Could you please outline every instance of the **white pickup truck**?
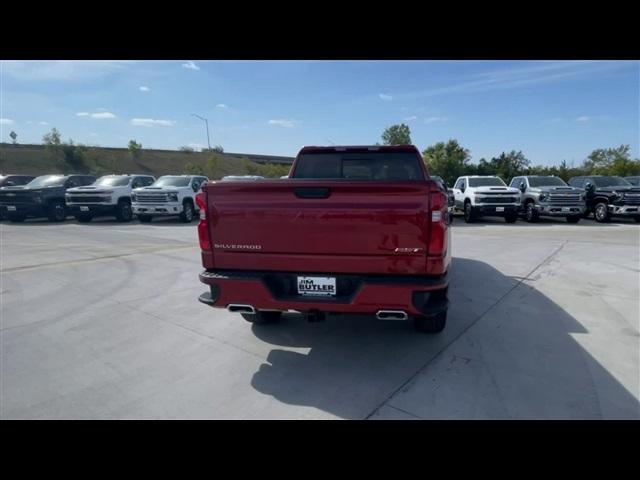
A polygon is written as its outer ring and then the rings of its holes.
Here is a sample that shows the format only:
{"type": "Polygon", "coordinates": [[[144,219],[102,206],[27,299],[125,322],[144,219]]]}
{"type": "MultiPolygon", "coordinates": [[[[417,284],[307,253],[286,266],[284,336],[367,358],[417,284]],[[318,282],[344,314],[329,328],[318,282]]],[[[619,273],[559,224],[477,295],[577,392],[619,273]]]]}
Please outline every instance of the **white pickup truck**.
{"type": "Polygon", "coordinates": [[[180,220],[185,223],[191,222],[199,212],[195,199],[196,194],[204,183],[208,181],[208,177],[189,175],[167,175],[159,178],[151,186],[135,189],[132,193],[132,201],[133,211],[141,222],[146,223],[150,222],[154,216],[179,216],[180,220]]]}
{"type": "Polygon", "coordinates": [[[115,216],[117,220],[125,222],[132,220],[133,215],[131,203],[131,193],[134,189],[154,184],[155,178],[151,175],[107,175],[100,178],[90,185],[66,189],[65,197],[67,210],[74,215],[79,222],[90,222],[94,217],[105,216],[115,216]]]}
{"type": "Polygon", "coordinates": [[[470,223],[482,216],[498,216],[503,217],[507,223],[513,223],[517,221],[520,205],[521,193],[519,189],[507,186],[502,179],[496,176],[462,176],[457,179],[452,190],[455,198],[455,210],[463,210],[465,222],[470,223]]]}

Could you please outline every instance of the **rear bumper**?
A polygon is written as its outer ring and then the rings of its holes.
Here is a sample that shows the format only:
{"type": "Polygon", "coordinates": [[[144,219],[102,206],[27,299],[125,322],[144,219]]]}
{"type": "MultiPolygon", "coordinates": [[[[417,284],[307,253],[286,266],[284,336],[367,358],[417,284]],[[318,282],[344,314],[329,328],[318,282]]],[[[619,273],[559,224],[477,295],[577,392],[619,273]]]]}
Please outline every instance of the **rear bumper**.
{"type": "Polygon", "coordinates": [[[608,207],[610,213],[614,215],[627,216],[627,215],[632,216],[636,216],[640,215],[640,205],[611,205],[611,203],[608,207]]]}
{"type": "Polygon", "coordinates": [[[199,275],[200,281],[210,287],[208,292],[202,294],[198,300],[213,307],[225,308],[230,304],[244,304],[253,306],[257,310],[274,310],[283,311],[292,310],[302,312],[317,311],[330,313],[374,314],[380,310],[401,310],[410,315],[430,315],[445,311],[448,307],[447,289],[449,280],[446,274],[438,277],[418,276],[333,275],[328,273],[305,273],[305,275],[336,276],[337,296],[331,298],[302,296],[297,293],[296,274],[288,272],[261,272],[206,270],[199,275]]]}
{"type": "Polygon", "coordinates": [[[183,210],[183,206],[181,203],[171,202],[156,204],[136,203],[135,201],[132,205],[134,215],[135,214],[152,215],[179,215],[183,210]]]}

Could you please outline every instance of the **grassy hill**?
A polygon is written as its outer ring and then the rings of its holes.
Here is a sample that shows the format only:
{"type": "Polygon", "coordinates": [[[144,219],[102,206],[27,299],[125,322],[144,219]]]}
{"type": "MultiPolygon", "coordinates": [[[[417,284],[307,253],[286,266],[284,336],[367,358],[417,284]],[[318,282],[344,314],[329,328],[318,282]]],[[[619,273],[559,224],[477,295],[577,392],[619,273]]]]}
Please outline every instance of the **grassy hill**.
{"type": "Polygon", "coordinates": [[[139,159],[134,159],[127,149],[98,147],[81,147],[76,149],[71,162],[62,151],[52,151],[43,145],[14,145],[0,142],[0,173],[9,174],[25,174],[38,175],[58,173],[89,173],[97,175],[116,173],[145,173],[157,176],[170,174],[203,173],[212,178],[220,178],[225,175],[242,175],[246,174],[272,176],[286,175],[293,158],[250,154],[203,152],[192,152],[144,149],[139,159]],[[216,156],[215,166],[208,162],[212,155],[216,156]]]}

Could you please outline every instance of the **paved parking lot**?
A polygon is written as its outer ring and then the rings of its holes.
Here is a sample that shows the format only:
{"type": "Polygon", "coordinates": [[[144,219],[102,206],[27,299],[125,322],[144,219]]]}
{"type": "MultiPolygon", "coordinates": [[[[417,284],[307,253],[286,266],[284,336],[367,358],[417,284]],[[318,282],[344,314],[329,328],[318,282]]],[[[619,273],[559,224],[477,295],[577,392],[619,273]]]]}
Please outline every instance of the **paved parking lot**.
{"type": "Polygon", "coordinates": [[[298,315],[286,315],[281,324],[253,327],[236,314],[203,306],[196,297],[205,290],[196,277],[201,269],[195,227],[161,220],[148,225],[96,221],[90,224],[33,222],[0,225],[1,314],[0,418],[143,418],[304,419],[521,418],[640,419],[640,322],[639,317],[640,225],[630,222],[601,225],[585,219],[575,226],[550,219],[534,226],[521,222],[511,226],[497,219],[467,226],[457,217],[453,233],[454,256],[448,326],[440,336],[417,334],[404,322],[382,322],[368,317],[330,317],[326,323],[307,323],[298,315]]]}

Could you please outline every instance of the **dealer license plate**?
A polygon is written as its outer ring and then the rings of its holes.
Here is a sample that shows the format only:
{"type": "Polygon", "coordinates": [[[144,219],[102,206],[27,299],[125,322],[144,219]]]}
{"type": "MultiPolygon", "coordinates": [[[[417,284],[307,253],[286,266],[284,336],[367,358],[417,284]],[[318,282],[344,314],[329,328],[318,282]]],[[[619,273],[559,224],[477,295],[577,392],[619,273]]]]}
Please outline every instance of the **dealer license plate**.
{"type": "Polygon", "coordinates": [[[10,211],[16,211],[16,207],[14,206],[7,206],[7,210],[10,211]]]}
{"type": "Polygon", "coordinates": [[[89,207],[85,206],[80,206],[80,211],[87,212],[85,211],[89,211],[89,207]]]}
{"type": "Polygon", "coordinates": [[[298,293],[307,296],[321,296],[330,297],[336,295],[336,277],[317,277],[297,276],[298,289],[298,293]]]}
{"type": "Polygon", "coordinates": [[[570,212],[570,208],[568,207],[562,207],[562,212],[570,212]]]}
{"type": "Polygon", "coordinates": [[[504,211],[504,207],[496,207],[496,212],[502,212],[504,211]]]}

